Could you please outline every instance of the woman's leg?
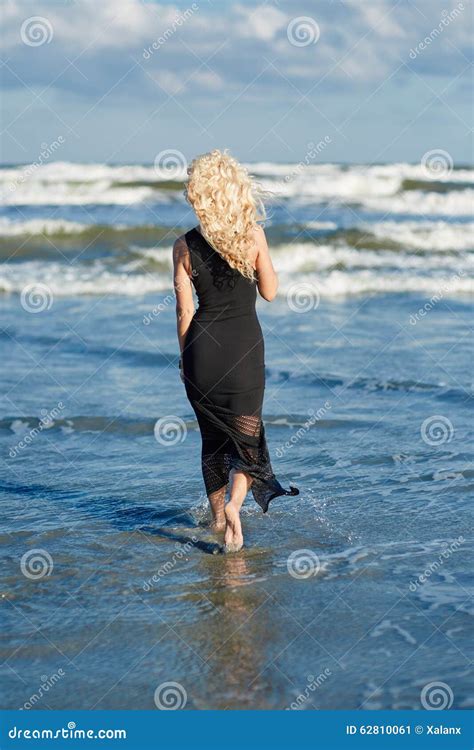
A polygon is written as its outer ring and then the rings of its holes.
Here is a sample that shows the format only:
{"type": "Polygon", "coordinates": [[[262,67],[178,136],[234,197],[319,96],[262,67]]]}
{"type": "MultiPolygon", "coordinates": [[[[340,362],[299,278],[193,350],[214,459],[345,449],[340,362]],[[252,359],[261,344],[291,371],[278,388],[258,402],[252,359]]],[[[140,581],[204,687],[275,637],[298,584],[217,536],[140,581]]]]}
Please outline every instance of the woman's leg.
{"type": "Polygon", "coordinates": [[[244,472],[232,470],[230,473],[230,499],[225,508],[226,529],[224,540],[225,544],[224,549],[225,552],[237,552],[243,547],[243,537],[240,516],[240,510],[245,499],[247,493],[252,483],[251,477],[244,472]]]}
{"type": "Polygon", "coordinates": [[[225,484],[222,488],[208,495],[208,498],[211,508],[213,520],[210,527],[215,531],[223,531],[226,525],[225,508],[225,499],[227,488],[225,484]]]}

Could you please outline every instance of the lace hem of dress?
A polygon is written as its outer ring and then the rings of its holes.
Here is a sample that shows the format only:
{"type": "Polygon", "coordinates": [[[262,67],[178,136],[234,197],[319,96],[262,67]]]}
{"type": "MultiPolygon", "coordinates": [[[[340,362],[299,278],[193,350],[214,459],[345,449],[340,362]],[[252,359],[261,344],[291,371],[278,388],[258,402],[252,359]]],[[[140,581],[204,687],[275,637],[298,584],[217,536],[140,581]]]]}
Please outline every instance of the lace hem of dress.
{"type": "Polygon", "coordinates": [[[262,419],[252,415],[236,415],[227,410],[213,404],[208,407],[201,402],[195,401],[193,405],[225,438],[220,447],[210,453],[203,455],[203,473],[208,494],[219,489],[227,483],[230,470],[235,469],[249,474],[253,479],[251,490],[253,497],[264,513],[268,511],[270,501],[279,496],[295,496],[299,494],[299,490],[291,485],[287,491],[274,476],[271,464],[262,419]]]}

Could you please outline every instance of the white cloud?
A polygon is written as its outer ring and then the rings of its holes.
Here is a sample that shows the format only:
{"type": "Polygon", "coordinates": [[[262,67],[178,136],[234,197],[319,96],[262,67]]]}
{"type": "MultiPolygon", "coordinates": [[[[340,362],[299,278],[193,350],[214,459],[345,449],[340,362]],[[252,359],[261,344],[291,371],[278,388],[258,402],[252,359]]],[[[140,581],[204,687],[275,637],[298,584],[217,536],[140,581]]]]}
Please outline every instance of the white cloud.
{"type": "Polygon", "coordinates": [[[194,84],[196,83],[203,88],[213,91],[216,91],[220,89],[224,86],[224,82],[220,75],[213,71],[202,71],[198,70],[192,74],[191,78],[194,84]]]}
{"type": "MultiPolygon", "coordinates": [[[[409,50],[427,35],[443,16],[444,0],[432,0],[420,14],[410,5],[388,0],[353,0],[340,3],[280,0],[278,6],[244,3],[207,5],[197,2],[198,8],[178,26],[174,22],[192,3],[180,7],[136,0],[80,0],[64,5],[44,0],[34,3],[34,14],[48,19],[53,29],[53,40],[38,49],[21,44],[20,33],[22,22],[32,14],[32,4],[27,0],[10,0],[3,10],[5,54],[17,77],[5,75],[5,87],[19,87],[18,78],[30,86],[47,87],[54,80],[54,87],[83,95],[110,90],[113,98],[116,81],[126,80],[131,96],[147,96],[152,80],[169,93],[218,91],[229,87],[237,91],[258,75],[268,55],[281,74],[280,83],[290,76],[294,81],[324,78],[324,86],[365,85],[382,80],[400,65],[400,59],[409,62],[409,50]],[[288,23],[296,14],[314,17],[322,32],[317,43],[301,48],[290,44],[286,32],[288,23]],[[167,41],[144,62],[143,51],[164,35],[167,41]],[[139,60],[146,73],[139,67],[128,77],[133,60],[139,60]],[[191,74],[193,86],[182,85],[191,74]],[[68,63],[71,59],[84,76],[68,63]],[[207,68],[201,62],[210,57],[207,68]]],[[[468,55],[467,8],[465,16],[452,22],[417,64],[422,75],[451,72],[464,61],[455,46],[468,55]]],[[[256,85],[264,96],[275,97],[275,76],[260,76],[256,85]]]]}
{"type": "Polygon", "coordinates": [[[279,10],[270,6],[255,7],[243,6],[237,3],[232,10],[241,18],[235,25],[235,31],[242,36],[268,41],[272,40],[280,29],[286,25],[288,21],[288,16],[279,10]]]}

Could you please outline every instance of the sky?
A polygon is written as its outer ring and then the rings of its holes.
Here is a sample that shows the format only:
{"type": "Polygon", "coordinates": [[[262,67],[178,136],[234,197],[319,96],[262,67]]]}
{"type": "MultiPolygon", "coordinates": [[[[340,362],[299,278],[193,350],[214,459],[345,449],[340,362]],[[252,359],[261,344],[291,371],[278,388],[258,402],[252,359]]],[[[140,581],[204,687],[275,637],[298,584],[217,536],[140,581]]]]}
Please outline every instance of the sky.
{"type": "Polygon", "coordinates": [[[429,149],[445,149],[458,164],[472,163],[472,80],[471,75],[472,0],[276,0],[265,2],[202,0],[180,4],[137,0],[4,0],[2,8],[2,68],[1,163],[37,162],[46,146],[54,150],[53,160],[116,163],[152,163],[161,150],[179,150],[187,159],[216,147],[229,149],[236,157],[249,162],[300,162],[313,146],[314,162],[418,162],[429,149]]]}

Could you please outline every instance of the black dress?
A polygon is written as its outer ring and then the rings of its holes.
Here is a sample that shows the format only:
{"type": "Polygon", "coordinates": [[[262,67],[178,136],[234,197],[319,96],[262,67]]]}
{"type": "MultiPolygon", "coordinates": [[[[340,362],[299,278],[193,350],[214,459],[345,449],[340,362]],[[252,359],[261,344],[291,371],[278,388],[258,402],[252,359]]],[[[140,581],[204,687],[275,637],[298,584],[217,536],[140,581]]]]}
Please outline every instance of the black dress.
{"type": "Polygon", "coordinates": [[[296,487],[286,491],[274,476],[271,465],[261,416],[265,382],[263,337],[255,308],[257,288],[255,284],[230,266],[207,242],[196,228],[186,233],[185,238],[191,259],[192,279],[198,297],[199,307],[193,318],[188,331],[183,352],[183,370],[187,395],[197,417],[202,439],[202,471],[207,494],[214,493],[228,483],[230,470],[234,468],[250,475],[253,480],[251,488],[254,498],[265,513],[271,500],[279,495],[298,495],[296,487]]]}

